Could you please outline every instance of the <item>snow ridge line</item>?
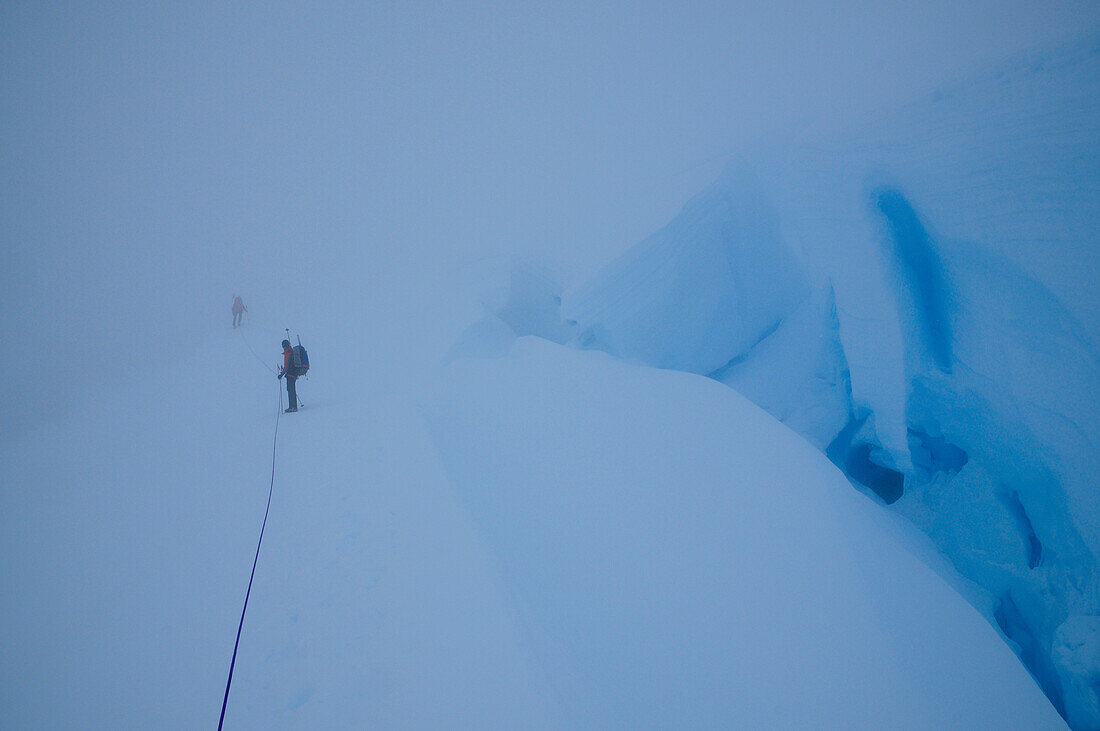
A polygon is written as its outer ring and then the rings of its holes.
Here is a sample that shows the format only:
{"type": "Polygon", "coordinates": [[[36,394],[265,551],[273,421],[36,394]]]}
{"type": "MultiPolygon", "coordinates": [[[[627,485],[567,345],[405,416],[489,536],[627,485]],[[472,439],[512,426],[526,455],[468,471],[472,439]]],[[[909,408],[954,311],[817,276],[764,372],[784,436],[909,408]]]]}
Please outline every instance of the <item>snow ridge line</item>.
{"type": "Polygon", "coordinates": [[[282,387],[280,382],[279,387],[279,404],[276,418],[273,441],[271,475],[264,517],[262,523],[252,568],[236,636],[219,722],[218,730],[222,731],[240,639],[247,607],[258,561],[259,554],[271,504],[275,474],[278,432],[279,423],[282,411],[282,387]]]}

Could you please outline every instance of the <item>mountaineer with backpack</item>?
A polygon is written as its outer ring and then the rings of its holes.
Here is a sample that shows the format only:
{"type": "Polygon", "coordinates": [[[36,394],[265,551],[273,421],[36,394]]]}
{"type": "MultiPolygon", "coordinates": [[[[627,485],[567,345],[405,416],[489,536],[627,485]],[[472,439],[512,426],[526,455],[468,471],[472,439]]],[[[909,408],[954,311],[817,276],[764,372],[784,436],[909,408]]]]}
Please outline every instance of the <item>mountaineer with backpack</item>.
{"type": "Polygon", "coordinates": [[[285,412],[290,413],[298,411],[298,404],[296,392],[296,381],[299,376],[304,375],[308,371],[309,363],[306,351],[299,341],[299,345],[292,347],[288,338],[282,341],[284,360],[282,368],[278,374],[279,379],[286,377],[289,405],[285,412]]]}

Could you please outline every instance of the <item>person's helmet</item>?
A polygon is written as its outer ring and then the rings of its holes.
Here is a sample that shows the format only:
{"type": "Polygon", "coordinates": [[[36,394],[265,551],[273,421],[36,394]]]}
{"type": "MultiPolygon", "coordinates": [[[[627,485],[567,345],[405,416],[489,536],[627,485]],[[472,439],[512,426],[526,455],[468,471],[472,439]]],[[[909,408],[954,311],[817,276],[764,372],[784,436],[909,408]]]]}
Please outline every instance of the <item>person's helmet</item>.
{"type": "Polygon", "coordinates": [[[291,344],[289,340],[284,339],[282,342],[282,348],[287,349],[291,347],[291,344]]]}

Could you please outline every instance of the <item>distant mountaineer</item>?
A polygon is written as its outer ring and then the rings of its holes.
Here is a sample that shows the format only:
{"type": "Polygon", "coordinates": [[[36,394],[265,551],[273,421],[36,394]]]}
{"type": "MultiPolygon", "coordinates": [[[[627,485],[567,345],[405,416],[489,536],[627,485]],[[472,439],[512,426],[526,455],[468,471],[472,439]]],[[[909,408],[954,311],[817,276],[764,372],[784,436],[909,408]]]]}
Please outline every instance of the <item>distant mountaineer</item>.
{"type": "Polygon", "coordinates": [[[242,323],[243,313],[248,309],[244,306],[242,298],[238,295],[234,295],[232,307],[233,319],[233,327],[235,328],[242,323]]]}

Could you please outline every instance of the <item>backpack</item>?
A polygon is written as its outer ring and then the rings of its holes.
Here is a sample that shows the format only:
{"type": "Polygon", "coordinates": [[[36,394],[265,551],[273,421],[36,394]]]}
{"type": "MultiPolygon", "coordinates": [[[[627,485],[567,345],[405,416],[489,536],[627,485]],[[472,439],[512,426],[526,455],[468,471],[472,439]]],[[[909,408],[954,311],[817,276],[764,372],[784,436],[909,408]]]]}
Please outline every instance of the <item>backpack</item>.
{"type": "Polygon", "coordinates": [[[292,348],[291,367],[295,376],[301,376],[306,374],[309,369],[309,363],[308,354],[305,348],[300,343],[292,348]]]}

